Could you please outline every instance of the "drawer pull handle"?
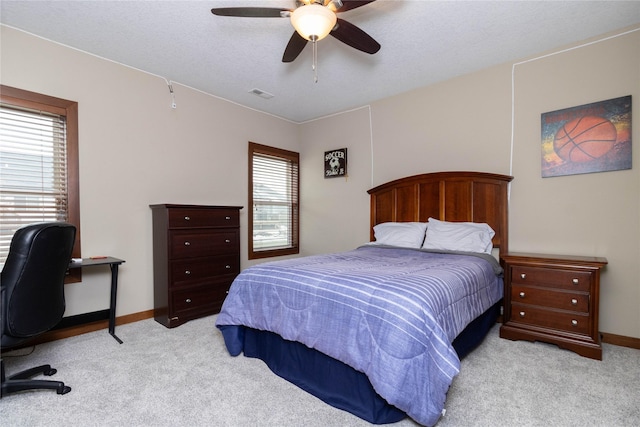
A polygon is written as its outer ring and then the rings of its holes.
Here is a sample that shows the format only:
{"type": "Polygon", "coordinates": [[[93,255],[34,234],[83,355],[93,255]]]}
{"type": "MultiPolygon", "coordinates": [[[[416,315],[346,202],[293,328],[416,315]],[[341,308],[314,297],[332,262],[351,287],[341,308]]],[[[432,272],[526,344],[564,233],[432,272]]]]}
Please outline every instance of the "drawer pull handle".
{"type": "Polygon", "coordinates": [[[521,279],[526,279],[526,274],[525,273],[521,273],[521,279]]]}
{"type": "Polygon", "coordinates": [[[519,295],[522,299],[523,298],[525,297],[525,292],[520,292],[519,295]]]}
{"type": "Polygon", "coordinates": [[[190,221],[190,217],[189,216],[185,216],[184,219],[186,221],[190,221]]]}
{"type": "Polygon", "coordinates": [[[186,246],[190,246],[190,242],[189,241],[185,241],[184,244],[186,246]]]}
{"type": "Polygon", "coordinates": [[[231,266],[230,265],[226,265],[225,268],[227,269],[231,269],[231,266]]]}
{"type": "Polygon", "coordinates": [[[185,274],[188,275],[192,274],[191,273],[191,271],[189,270],[185,270],[185,274]]]}
{"type": "Polygon", "coordinates": [[[578,278],[574,278],[573,280],[572,278],[572,283],[575,285],[579,284],[579,280],[578,278]]]}
{"type": "Polygon", "coordinates": [[[193,301],[189,298],[188,298],[184,301],[187,303],[191,303],[193,301]]]}
{"type": "Polygon", "coordinates": [[[522,318],[526,317],[525,316],[525,312],[524,311],[520,311],[522,312],[519,312],[519,316],[522,318]]]}
{"type": "Polygon", "coordinates": [[[226,216],[225,218],[226,220],[230,220],[232,218],[230,216],[226,216]]]}
{"type": "Polygon", "coordinates": [[[232,241],[229,239],[225,239],[225,243],[229,243],[232,241]]]}
{"type": "Polygon", "coordinates": [[[574,327],[578,325],[578,321],[574,319],[571,321],[571,323],[574,327]]]}
{"type": "Polygon", "coordinates": [[[577,305],[578,301],[578,300],[574,298],[575,299],[571,299],[571,304],[573,305],[577,305]]]}

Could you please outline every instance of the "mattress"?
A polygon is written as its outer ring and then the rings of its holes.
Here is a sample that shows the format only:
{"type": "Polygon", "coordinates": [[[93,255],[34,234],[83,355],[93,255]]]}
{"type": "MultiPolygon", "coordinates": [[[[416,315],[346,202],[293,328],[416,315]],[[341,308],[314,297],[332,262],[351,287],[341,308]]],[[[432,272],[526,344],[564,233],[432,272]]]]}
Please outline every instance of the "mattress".
{"type": "Polygon", "coordinates": [[[285,340],[297,342],[339,361],[365,375],[376,392],[387,402],[423,425],[434,425],[441,415],[449,386],[459,371],[460,359],[452,344],[453,340],[476,318],[502,299],[501,269],[495,259],[477,254],[445,253],[410,249],[366,245],[352,251],[266,263],[244,270],[235,280],[215,324],[222,330],[229,353],[236,356],[244,350],[244,340],[233,326],[241,326],[261,331],[273,332],[285,340]]]}

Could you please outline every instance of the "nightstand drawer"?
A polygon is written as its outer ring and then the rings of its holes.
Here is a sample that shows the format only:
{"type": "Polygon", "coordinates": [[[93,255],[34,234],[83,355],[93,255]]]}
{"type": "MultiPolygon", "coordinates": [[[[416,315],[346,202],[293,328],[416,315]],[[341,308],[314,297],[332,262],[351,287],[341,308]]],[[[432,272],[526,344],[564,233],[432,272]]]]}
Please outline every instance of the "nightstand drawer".
{"type": "Polygon", "coordinates": [[[578,334],[589,334],[589,315],[582,313],[576,313],[561,311],[548,310],[543,308],[513,303],[512,306],[512,314],[511,321],[515,323],[519,323],[571,332],[578,334]]]}
{"type": "Polygon", "coordinates": [[[592,282],[592,273],[587,271],[567,270],[563,269],[522,266],[514,265],[511,271],[511,279],[513,284],[535,285],[542,286],[550,286],[569,290],[584,291],[588,292],[592,282]]]}
{"type": "Polygon", "coordinates": [[[589,312],[589,293],[579,293],[564,291],[554,291],[547,288],[540,288],[517,285],[513,284],[511,288],[511,301],[514,303],[519,303],[573,311],[587,313],[589,312]]]}

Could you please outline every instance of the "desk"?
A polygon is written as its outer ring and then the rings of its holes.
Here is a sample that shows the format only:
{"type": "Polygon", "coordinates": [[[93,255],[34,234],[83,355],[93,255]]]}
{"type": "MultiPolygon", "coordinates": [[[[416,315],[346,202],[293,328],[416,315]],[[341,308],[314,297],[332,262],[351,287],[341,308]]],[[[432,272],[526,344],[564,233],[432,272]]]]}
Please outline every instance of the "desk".
{"type": "Polygon", "coordinates": [[[115,334],[115,323],[116,301],[117,290],[118,266],[126,261],[113,257],[107,257],[103,258],[83,258],[81,262],[71,262],[68,269],[91,267],[105,265],[109,265],[111,272],[111,291],[109,311],[109,321],[108,332],[122,345],[122,341],[115,334]]]}

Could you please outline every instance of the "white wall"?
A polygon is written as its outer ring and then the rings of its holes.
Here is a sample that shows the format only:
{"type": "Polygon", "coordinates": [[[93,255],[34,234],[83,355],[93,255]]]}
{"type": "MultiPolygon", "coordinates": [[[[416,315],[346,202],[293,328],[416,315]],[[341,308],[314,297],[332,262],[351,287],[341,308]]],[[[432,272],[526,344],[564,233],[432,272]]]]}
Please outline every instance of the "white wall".
{"type": "MultiPolygon", "coordinates": [[[[609,261],[601,280],[600,331],[640,338],[640,187],[639,150],[634,150],[632,170],[542,179],[540,175],[540,114],[554,110],[631,94],[636,125],[640,109],[640,31],[554,55],[515,66],[515,101],[512,105],[512,64],[505,64],[373,103],[367,107],[303,124],[295,124],[246,109],[174,83],[178,109],[170,109],[171,98],[163,78],[153,76],[2,27],[0,77],[3,84],[78,101],[80,114],[81,207],[83,255],[108,254],[124,258],[118,302],[118,316],[152,309],[151,228],[149,204],[169,202],[242,205],[242,242],[246,242],[247,140],[301,152],[301,247],[303,255],[351,249],[369,239],[369,200],[366,190],[389,180],[419,173],[447,170],[476,170],[514,175],[510,207],[510,250],[606,257],[609,261]],[[325,150],[348,147],[348,178],[324,179],[322,158],[325,150]],[[512,106],[515,114],[512,140],[512,106]]],[[[68,286],[69,314],[105,308],[108,294],[108,276],[89,273],[82,283],[68,286]]],[[[632,140],[640,141],[639,126],[634,126],[632,140]]],[[[242,245],[243,268],[247,266],[246,245],[242,245]]]]}
{"type": "Polygon", "coordinates": [[[301,126],[301,178],[301,229],[301,251],[303,255],[341,251],[351,249],[369,241],[370,218],[369,213],[369,197],[365,190],[371,187],[371,150],[370,109],[366,107],[324,119],[313,121],[301,126]],[[324,152],[341,148],[347,148],[348,177],[324,178],[324,152]]]}
{"type": "MultiPolygon", "coordinates": [[[[246,243],[247,163],[247,141],[298,151],[298,125],[259,112],[253,111],[174,83],[176,109],[171,108],[171,96],[164,78],[148,74],[2,26],[1,39],[2,59],[0,73],[2,84],[75,101],[79,103],[79,130],[81,233],[82,256],[109,255],[127,260],[120,268],[117,316],[153,309],[152,235],[150,203],[177,203],[246,206],[241,212],[241,241],[246,243]]],[[[107,308],[109,299],[109,270],[106,266],[103,270],[84,269],[82,283],[66,285],[67,316],[107,308]]],[[[242,266],[247,264],[246,245],[242,244],[242,266]]]]}
{"type": "MultiPolygon", "coordinates": [[[[633,152],[634,169],[628,170],[541,179],[541,113],[628,95],[633,96],[633,140],[640,141],[639,120],[640,112],[640,30],[625,35],[585,45],[574,45],[568,52],[556,51],[541,59],[529,58],[519,65],[505,64],[376,102],[371,105],[371,148],[364,143],[369,134],[368,123],[362,123],[359,133],[350,128],[360,122],[346,119],[340,115],[303,125],[303,148],[307,153],[314,150],[307,145],[319,145],[313,155],[317,157],[321,147],[326,149],[354,144],[361,150],[349,156],[350,182],[360,188],[344,187],[345,194],[352,195],[393,179],[420,173],[447,170],[475,170],[514,175],[510,204],[510,249],[514,251],[606,257],[609,263],[602,275],[600,309],[600,331],[630,337],[640,337],[640,149],[633,152]],[[331,136],[344,132],[342,144],[325,141],[314,133],[329,130],[331,136]],[[515,68],[514,100],[512,105],[512,72],[515,68]],[[512,140],[512,106],[515,115],[512,140]],[[371,184],[366,180],[372,174],[371,184]]],[[[322,250],[355,246],[368,237],[368,229],[359,228],[360,222],[368,213],[369,205],[358,198],[325,197],[333,187],[328,183],[317,182],[318,186],[307,189],[305,198],[312,192],[323,202],[322,212],[349,211],[348,215],[328,218],[323,229],[339,229],[344,232],[338,243],[322,242],[322,250]]],[[[307,165],[305,173],[320,177],[321,165],[307,165]]],[[[305,209],[318,209],[318,202],[305,209]]]]}
{"type": "Polygon", "coordinates": [[[630,34],[529,61],[515,66],[515,132],[513,156],[513,168],[515,179],[512,184],[511,215],[511,249],[519,251],[585,255],[607,257],[609,264],[602,274],[600,308],[600,331],[640,338],[640,150],[638,146],[640,139],[640,30],[630,34]],[[542,113],[619,97],[632,95],[632,115],[633,169],[562,177],[541,178],[540,144],[541,124],[540,117],[542,113]]]}
{"type": "Polygon", "coordinates": [[[374,171],[375,185],[405,176],[423,173],[450,170],[484,171],[505,174],[509,173],[510,117],[509,69],[505,66],[499,66],[451,80],[377,102],[372,105],[374,137],[374,171]]]}

